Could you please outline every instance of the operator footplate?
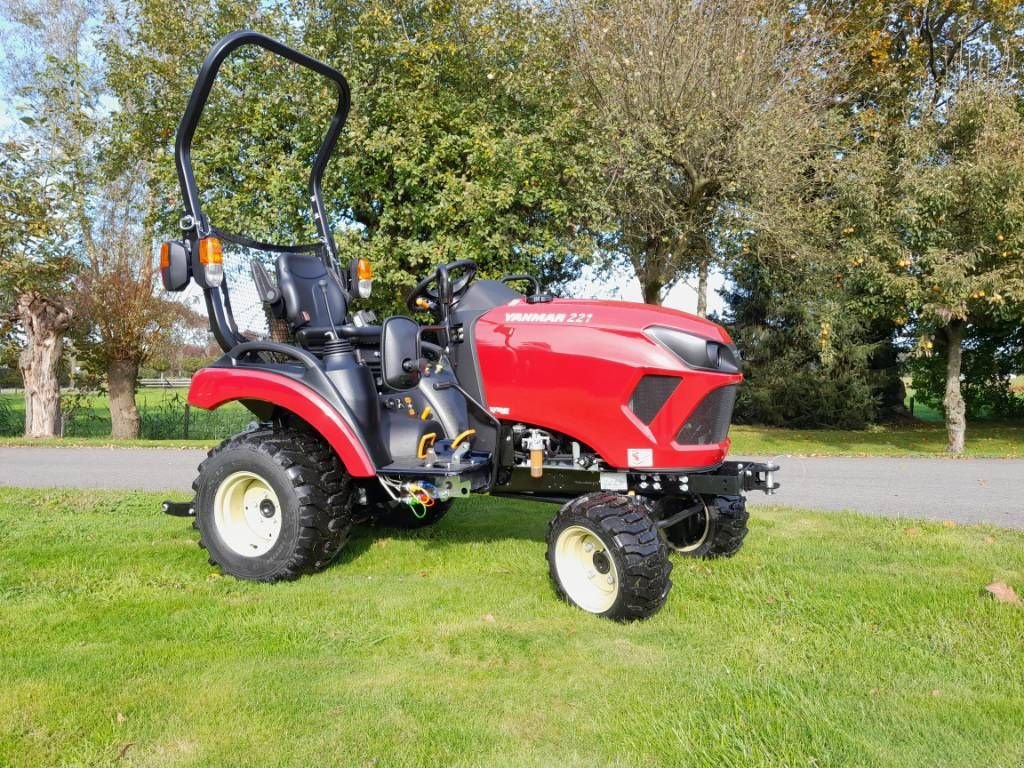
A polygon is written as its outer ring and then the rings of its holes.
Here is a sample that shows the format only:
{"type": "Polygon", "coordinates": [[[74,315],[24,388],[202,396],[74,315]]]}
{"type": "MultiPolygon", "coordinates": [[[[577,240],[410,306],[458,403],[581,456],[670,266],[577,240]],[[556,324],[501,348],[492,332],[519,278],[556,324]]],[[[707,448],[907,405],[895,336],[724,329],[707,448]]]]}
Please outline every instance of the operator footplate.
{"type": "Polygon", "coordinates": [[[481,451],[470,451],[461,457],[461,461],[457,462],[434,461],[429,463],[416,458],[404,459],[400,457],[390,464],[377,470],[379,476],[395,479],[456,478],[469,483],[474,491],[491,485],[492,466],[490,453],[481,451]]]}

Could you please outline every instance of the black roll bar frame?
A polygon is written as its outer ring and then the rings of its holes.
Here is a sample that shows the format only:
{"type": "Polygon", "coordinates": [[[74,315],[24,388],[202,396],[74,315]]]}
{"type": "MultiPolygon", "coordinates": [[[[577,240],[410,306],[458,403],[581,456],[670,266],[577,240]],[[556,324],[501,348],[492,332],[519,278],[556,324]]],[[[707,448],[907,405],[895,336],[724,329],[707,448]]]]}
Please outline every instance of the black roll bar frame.
{"type": "MultiPolygon", "coordinates": [[[[202,210],[201,198],[191,159],[192,142],[202,114],[222,63],[237,49],[244,46],[259,47],[312,71],[336,84],[338,97],[335,111],[311,167],[308,186],[309,197],[322,251],[321,255],[329,269],[337,271],[337,252],[322,196],[322,177],[350,111],[351,97],[348,82],[339,71],[278,41],[263,34],[248,30],[240,30],[222,37],[213,47],[202,64],[175,137],[175,160],[186,214],[182,221],[182,228],[194,243],[203,238],[217,233],[202,210]]],[[[202,278],[198,282],[203,288],[213,332],[225,352],[246,341],[238,332],[233,319],[226,284],[220,288],[207,286],[202,278]]],[[[253,247],[271,251],[296,250],[296,246],[259,243],[253,247]]],[[[192,247],[193,275],[199,276],[197,248],[192,247]]]]}

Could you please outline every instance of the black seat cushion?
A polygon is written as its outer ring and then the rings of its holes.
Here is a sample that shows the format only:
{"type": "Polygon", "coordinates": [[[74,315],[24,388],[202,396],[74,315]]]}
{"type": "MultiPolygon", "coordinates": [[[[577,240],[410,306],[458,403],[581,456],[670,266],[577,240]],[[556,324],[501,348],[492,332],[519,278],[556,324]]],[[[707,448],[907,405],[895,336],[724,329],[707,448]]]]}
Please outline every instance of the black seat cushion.
{"type": "Polygon", "coordinates": [[[288,254],[279,255],[276,264],[277,280],[285,308],[285,316],[294,332],[304,327],[329,328],[346,324],[348,297],[335,275],[328,272],[324,264],[318,257],[301,254],[288,254]]]}

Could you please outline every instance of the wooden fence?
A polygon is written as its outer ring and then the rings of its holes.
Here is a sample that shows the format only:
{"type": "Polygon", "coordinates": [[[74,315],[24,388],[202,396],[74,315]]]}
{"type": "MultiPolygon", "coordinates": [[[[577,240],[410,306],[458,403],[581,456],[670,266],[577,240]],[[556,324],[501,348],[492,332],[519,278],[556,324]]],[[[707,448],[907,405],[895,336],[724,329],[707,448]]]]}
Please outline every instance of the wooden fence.
{"type": "Polygon", "coordinates": [[[169,389],[176,388],[185,388],[189,387],[191,380],[185,377],[177,378],[173,377],[169,378],[159,377],[161,378],[140,378],[138,381],[138,386],[144,388],[165,388],[169,389]]]}

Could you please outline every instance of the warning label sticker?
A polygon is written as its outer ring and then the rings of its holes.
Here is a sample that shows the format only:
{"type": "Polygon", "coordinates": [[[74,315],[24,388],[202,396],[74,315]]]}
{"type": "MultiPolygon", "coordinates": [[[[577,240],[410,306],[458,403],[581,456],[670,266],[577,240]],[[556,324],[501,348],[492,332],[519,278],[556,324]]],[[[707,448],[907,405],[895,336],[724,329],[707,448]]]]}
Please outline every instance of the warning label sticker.
{"type": "Polygon", "coordinates": [[[630,467],[650,467],[653,463],[653,450],[645,448],[631,448],[627,450],[627,465],[630,467]]]}

